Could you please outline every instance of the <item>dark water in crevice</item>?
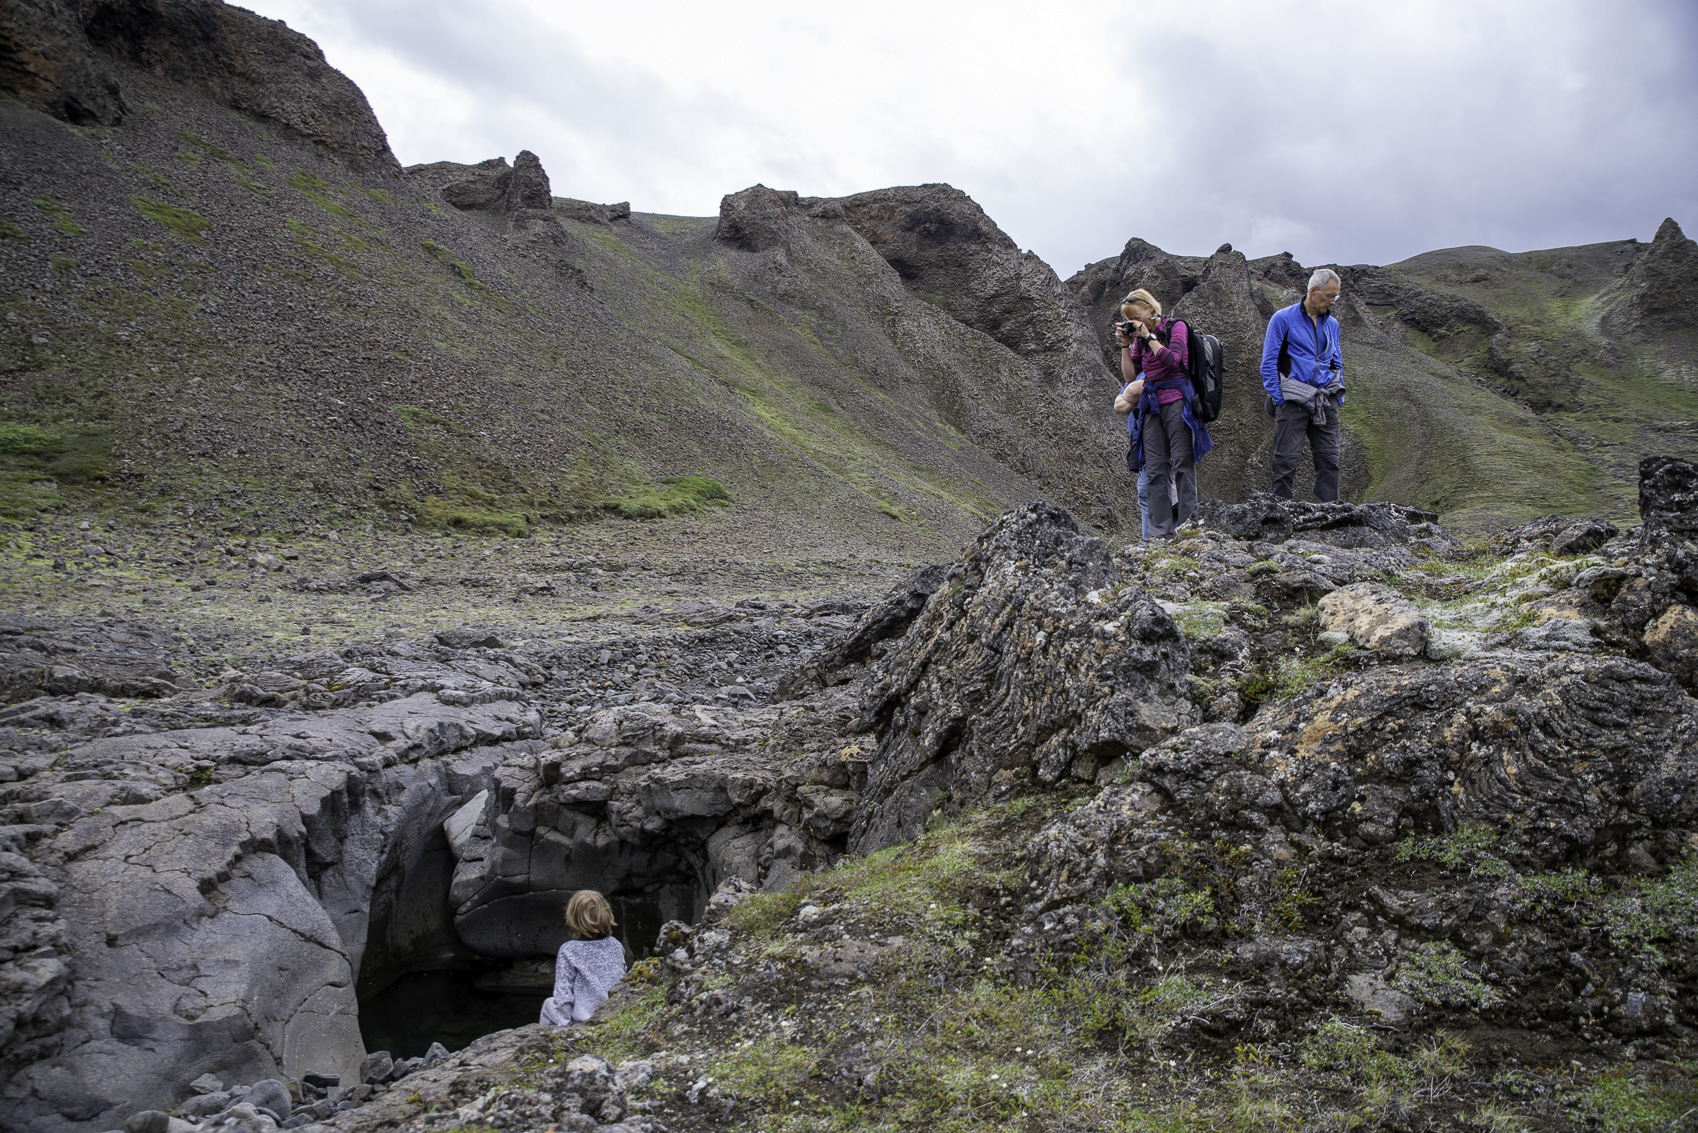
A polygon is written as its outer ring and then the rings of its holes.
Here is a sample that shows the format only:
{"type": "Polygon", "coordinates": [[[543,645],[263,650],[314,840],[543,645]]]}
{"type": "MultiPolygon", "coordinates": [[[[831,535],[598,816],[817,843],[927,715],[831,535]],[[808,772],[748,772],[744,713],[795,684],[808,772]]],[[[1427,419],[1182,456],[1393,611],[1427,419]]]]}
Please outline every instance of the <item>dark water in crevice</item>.
{"type": "Polygon", "coordinates": [[[397,1058],[422,1056],[434,1040],[453,1052],[492,1032],[537,1022],[542,1003],[549,993],[546,989],[500,991],[488,990],[490,969],[460,969],[407,973],[379,991],[360,999],[360,1027],[367,1051],[387,1050],[397,1058]]]}

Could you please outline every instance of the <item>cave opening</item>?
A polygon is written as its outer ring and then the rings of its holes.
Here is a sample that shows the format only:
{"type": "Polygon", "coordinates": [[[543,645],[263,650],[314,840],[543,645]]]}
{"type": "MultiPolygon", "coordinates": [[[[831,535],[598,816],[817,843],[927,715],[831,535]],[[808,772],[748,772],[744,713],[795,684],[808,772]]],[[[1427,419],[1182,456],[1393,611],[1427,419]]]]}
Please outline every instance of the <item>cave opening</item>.
{"type": "MultiPolygon", "coordinates": [[[[521,888],[456,909],[451,896],[456,860],[438,822],[391,846],[368,905],[355,987],[362,1040],[367,1051],[386,1050],[395,1058],[423,1056],[434,1041],[454,1052],[495,1031],[537,1022],[543,1001],[552,993],[555,954],[567,936],[562,913],[576,886],[541,890],[521,888]]],[[[628,964],[652,954],[661,927],[669,920],[697,921],[711,890],[697,867],[700,855],[663,853],[645,859],[659,870],[605,870],[607,859],[598,860],[595,878],[609,899],[617,924],[613,935],[624,944],[628,964]]]]}

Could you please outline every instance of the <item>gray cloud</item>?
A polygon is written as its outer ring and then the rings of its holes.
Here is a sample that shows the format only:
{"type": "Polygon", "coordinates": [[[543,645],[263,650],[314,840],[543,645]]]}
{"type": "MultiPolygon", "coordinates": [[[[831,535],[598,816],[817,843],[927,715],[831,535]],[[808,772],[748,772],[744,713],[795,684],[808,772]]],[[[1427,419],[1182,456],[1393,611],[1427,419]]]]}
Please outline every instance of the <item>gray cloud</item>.
{"type": "Polygon", "coordinates": [[[971,193],[1009,233],[1067,274],[1137,235],[1174,251],[1199,253],[1227,240],[1254,256],[1288,249],[1307,262],[1388,262],[1435,247],[1473,243],[1520,249],[1649,235],[1664,215],[1698,224],[1698,14],[1687,0],[1624,0],[1605,9],[1573,0],[1385,5],[1329,0],[1282,6],[1248,0],[1030,6],[874,0],[846,19],[840,10],[776,14],[771,5],[659,3],[628,11],[529,0],[261,0],[251,6],[309,33],[367,91],[404,163],[538,151],[562,194],[632,202],[637,209],[711,215],[721,195],[758,181],[817,195],[944,179],[971,193]]]}

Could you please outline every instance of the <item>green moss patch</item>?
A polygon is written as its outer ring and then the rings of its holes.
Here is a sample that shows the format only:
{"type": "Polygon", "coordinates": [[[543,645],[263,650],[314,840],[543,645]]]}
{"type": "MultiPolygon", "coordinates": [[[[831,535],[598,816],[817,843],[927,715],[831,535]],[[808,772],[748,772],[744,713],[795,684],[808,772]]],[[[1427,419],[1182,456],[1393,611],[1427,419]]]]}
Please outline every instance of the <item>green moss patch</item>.
{"type": "Polygon", "coordinates": [[[462,531],[469,534],[490,535],[505,535],[521,539],[528,535],[537,517],[528,513],[486,511],[432,497],[416,502],[417,523],[429,529],[462,531]]]}
{"type": "Polygon", "coordinates": [[[1392,982],[1393,986],[1422,1002],[1434,1005],[1478,1011],[1502,1003],[1503,996],[1468,968],[1463,954],[1447,940],[1420,944],[1404,957],[1392,982]]]}
{"type": "Polygon", "coordinates": [[[472,269],[462,261],[455,259],[446,248],[430,240],[422,240],[421,247],[440,263],[447,267],[468,286],[477,291],[487,293],[489,289],[478,279],[472,269]]]}
{"type": "Polygon", "coordinates": [[[86,232],[74,219],[69,211],[64,205],[49,197],[38,197],[33,199],[34,204],[53,219],[55,226],[68,235],[82,235],[86,232]]]}
{"type": "Polygon", "coordinates": [[[156,199],[134,194],[131,199],[136,208],[150,219],[165,226],[178,236],[193,243],[204,243],[204,233],[210,228],[210,222],[199,213],[167,204],[156,199]]]}
{"type": "Polygon", "coordinates": [[[1578,1099],[1603,1133],[1648,1133],[1686,1127],[1681,1123],[1698,1112],[1698,1063],[1676,1063],[1632,1071],[1623,1069],[1604,1075],[1578,1099]]]}
{"type": "Polygon", "coordinates": [[[112,456],[109,436],[102,430],[86,426],[52,429],[21,422],[0,422],[0,517],[17,520],[62,507],[66,501],[60,490],[61,484],[88,485],[106,481],[112,456]]]}
{"type": "Polygon", "coordinates": [[[357,215],[333,199],[330,195],[331,190],[329,182],[323,178],[297,169],[287,180],[287,184],[303,195],[324,211],[342,220],[359,221],[357,215]]]}
{"type": "Polygon", "coordinates": [[[627,519],[654,519],[698,511],[710,506],[731,506],[732,499],[724,487],[717,481],[701,476],[671,476],[662,478],[652,487],[603,503],[603,509],[627,519]]]}
{"type": "Polygon", "coordinates": [[[196,135],[185,131],[179,131],[176,135],[180,140],[196,148],[206,155],[224,163],[238,166],[242,164],[236,157],[223,148],[196,135]]]}

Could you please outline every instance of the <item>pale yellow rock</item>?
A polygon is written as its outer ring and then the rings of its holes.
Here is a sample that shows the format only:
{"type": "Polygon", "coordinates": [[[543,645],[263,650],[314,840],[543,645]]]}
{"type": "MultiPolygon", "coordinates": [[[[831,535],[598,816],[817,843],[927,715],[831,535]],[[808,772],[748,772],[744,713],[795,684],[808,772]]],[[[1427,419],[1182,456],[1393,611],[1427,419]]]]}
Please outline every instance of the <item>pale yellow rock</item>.
{"type": "Polygon", "coordinates": [[[1325,631],[1344,633],[1357,647],[1400,657],[1414,657],[1422,652],[1430,631],[1430,624],[1413,603],[1385,586],[1372,583],[1356,583],[1332,592],[1321,599],[1318,606],[1322,626],[1325,631]]]}

